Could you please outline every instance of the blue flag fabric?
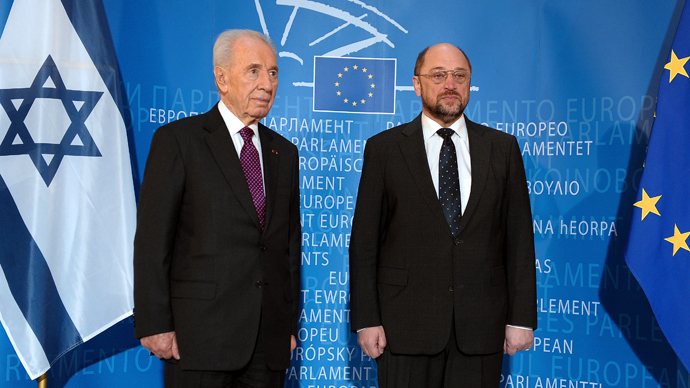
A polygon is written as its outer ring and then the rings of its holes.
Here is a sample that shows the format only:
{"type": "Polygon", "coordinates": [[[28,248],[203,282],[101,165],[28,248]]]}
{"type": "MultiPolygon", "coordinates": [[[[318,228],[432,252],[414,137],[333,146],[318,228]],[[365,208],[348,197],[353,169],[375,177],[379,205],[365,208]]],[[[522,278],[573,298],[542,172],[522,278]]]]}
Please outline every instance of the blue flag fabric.
{"type": "Polygon", "coordinates": [[[42,375],[61,356],[79,344],[88,340],[132,313],[132,247],[135,224],[135,178],[130,157],[129,118],[124,105],[126,101],[105,14],[101,0],[15,0],[0,39],[0,189],[0,319],[23,365],[32,379],[42,375]]]}
{"type": "Polygon", "coordinates": [[[314,61],[314,89],[313,111],[382,114],[395,114],[395,107],[396,59],[357,58],[343,57],[329,57],[315,56],[314,61]]]}
{"type": "Polygon", "coordinates": [[[650,138],[638,196],[633,208],[631,229],[626,254],[626,262],[646,294],[658,322],[670,344],[686,368],[690,370],[690,310],[687,306],[690,299],[690,250],[687,239],[690,234],[690,79],[688,75],[690,52],[690,6],[686,5],[682,14],[660,84],[656,109],[656,115],[650,138]]]}

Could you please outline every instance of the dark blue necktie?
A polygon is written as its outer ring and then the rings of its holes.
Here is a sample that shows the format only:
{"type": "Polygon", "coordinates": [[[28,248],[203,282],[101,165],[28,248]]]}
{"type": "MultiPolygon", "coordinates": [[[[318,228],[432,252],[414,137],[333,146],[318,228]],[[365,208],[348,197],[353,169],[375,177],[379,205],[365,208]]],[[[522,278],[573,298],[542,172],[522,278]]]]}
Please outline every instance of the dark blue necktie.
{"type": "Polygon", "coordinates": [[[457,156],[455,146],[451,138],[454,132],[451,128],[441,128],[436,133],[444,139],[439,156],[439,200],[452,234],[456,235],[461,217],[461,202],[457,156]]]}

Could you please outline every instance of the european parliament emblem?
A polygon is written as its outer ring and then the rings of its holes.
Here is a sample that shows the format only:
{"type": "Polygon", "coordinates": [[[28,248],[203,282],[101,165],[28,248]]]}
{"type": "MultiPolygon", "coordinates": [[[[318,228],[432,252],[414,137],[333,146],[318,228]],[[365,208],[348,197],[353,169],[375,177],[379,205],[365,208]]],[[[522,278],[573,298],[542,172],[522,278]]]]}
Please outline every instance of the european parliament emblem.
{"type": "Polygon", "coordinates": [[[343,57],[332,57],[314,56],[314,83],[313,110],[323,112],[336,112],[378,114],[395,114],[395,106],[396,59],[359,58],[343,57]]]}

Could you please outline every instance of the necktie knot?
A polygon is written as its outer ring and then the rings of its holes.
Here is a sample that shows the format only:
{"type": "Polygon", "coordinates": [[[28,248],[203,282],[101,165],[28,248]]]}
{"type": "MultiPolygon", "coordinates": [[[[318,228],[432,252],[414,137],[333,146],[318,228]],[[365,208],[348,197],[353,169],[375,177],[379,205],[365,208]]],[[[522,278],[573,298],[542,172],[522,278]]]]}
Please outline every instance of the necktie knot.
{"type": "Polygon", "coordinates": [[[249,127],[245,127],[240,130],[240,134],[244,141],[246,142],[251,141],[251,139],[254,135],[254,131],[250,128],[249,127]]]}
{"type": "Polygon", "coordinates": [[[454,130],[453,130],[450,128],[442,128],[438,130],[437,133],[440,136],[444,138],[444,140],[451,140],[452,135],[454,134],[454,130]]]}

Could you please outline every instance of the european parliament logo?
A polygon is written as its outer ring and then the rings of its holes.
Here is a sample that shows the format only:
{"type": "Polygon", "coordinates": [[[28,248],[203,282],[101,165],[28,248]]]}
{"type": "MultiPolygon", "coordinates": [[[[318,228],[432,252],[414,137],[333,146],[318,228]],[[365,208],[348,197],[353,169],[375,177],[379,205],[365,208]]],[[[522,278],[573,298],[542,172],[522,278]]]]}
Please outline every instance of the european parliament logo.
{"type": "Polygon", "coordinates": [[[314,56],[314,65],[313,110],[321,112],[336,112],[374,114],[395,114],[395,107],[396,59],[359,58],[345,57],[334,57],[314,56]]]}

